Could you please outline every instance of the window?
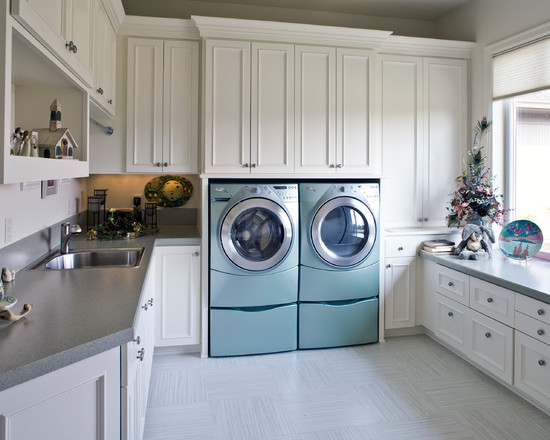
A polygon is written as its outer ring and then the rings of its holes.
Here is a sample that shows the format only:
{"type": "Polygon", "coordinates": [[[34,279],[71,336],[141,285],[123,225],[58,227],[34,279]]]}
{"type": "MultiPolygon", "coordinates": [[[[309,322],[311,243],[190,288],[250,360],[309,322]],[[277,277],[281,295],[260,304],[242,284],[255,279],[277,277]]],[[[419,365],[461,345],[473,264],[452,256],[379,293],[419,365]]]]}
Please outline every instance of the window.
{"type": "Polygon", "coordinates": [[[511,210],[505,221],[524,219],[533,221],[542,229],[545,242],[537,257],[550,259],[550,187],[549,182],[550,160],[550,39],[547,34],[529,41],[523,41],[514,47],[503,47],[500,52],[492,52],[493,82],[493,168],[504,173],[499,182],[503,189],[505,207],[511,210]]]}

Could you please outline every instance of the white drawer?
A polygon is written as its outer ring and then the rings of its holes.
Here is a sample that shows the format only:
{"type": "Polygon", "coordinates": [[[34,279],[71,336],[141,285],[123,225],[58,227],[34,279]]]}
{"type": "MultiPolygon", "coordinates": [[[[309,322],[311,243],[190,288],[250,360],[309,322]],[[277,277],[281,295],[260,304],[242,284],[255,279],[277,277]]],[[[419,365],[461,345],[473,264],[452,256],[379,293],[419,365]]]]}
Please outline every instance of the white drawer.
{"type": "Polygon", "coordinates": [[[476,363],[508,384],[512,384],[513,376],[513,329],[497,321],[473,310],[470,313],[470,318],[467,329],[467,338],[472,344],[469,354],[470,358],[476,363]]]}
{"type": "Polygon", "coordinates": [[[465,274],[437,264],[436,269],[436,283],[435,290],[439,293],[463,304],[467,306],[469,305],[469,276],[465,274]]]}
{"type": "Polygon", "coordinates": [[[515,292],[470,276],[470,307],[482,313],[508,325],[514,327],[515,310],[514,305],[515,292]]]}
{"type": "Polygon", "coordinates": [[[550,324],[550,304],[545,303],[521,294],[516,293],[515,300],[515,309],[520,312],[527,315],[532,317],[540,321],[550,324]]]}
{"type": "Polygon", "coordinates": [[[435,335],[452,346],[463,352],[466,352],[466,322],[469,309],[463,305],[447,298],[444,295],[436,294],[436,309],[435,314],[436,318],[435,327],[435,335]]]}
{"type": "Polygon", "coordinates": [[[516,311],[515,316],[515,328],[520,331],[540,341],[550,345],[550,324],[546,324],[522,313],[516,311]]]}
{"type": "Polygon", "coordinates": [[[422,237],[392,237],[390,238],[386,238],[385,243],[385,257],[403,257],[407,256],[409,257],[416,256],[421,245],[422,241],[422,237]]]}
{"type": "Polygon", "coordinates": [[[514,385],[518,388],[550,409],[550,346],[542,343],[516,330],[515,333],[515,346],[514,385]]]}

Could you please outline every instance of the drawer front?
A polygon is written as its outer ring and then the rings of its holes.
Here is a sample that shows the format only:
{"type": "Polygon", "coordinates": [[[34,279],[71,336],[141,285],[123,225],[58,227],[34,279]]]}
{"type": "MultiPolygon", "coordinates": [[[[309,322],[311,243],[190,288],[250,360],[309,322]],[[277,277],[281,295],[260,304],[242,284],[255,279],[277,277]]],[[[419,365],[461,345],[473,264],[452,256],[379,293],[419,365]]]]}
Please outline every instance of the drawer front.
{"type": "Polygon", "coordinates": [[[550,346],[542,343],[516,330],[515,333],[515,348],[514,385],[521,390],[541,403],[548,408],[550,408],[550,346]]]}
{"type": "Polygon", "coordinates": [[[460,272],[447,268],[443,266],[437,265],[436,270],[436,292],[467,306],[469,305],[469,276],[460,272]]]}
{"type": "Polygon", "coordinates": [[[482,313],[510,326],[514,326],[515,311],[514,306],[515,292],[470,276],[470,307],[482,313]]]}
{"type": "Polygon", "coordinates": [[[416,256],[419,248],[420,248],[422,241],[422,237],[394,237],[390,238],[386,238],[385,243],[385,257],[393,257],[416,256]]]}
{"type": "Polygon", "coordinates": [[[520,331],[542,342],[550,345],[550,325],[537,320],[520,312],[516,312],[515,317],[515,328],[520,331]]]}
{"type": "Polygon", "coordinates": [[[435,332],[436,336],[463,352],[467,352],[466,339],[466,322],[469,311],[465,306],[449,299],[437,293],[436,304],[436,315],[435,332]]]}
{"type": "Polygon", "coordinates": [[[550,324],[550,304],[545,303],[521,294],[516,293],[515,298],[515,309],[520,312],[524,314],[532,317],[536,319],[545,323],[550,324]]]}
{"type": "Polygon", "coordinates": [[[471,318],[468,324],[468,338],[471,343],[470,358],[476,363],[488,371],[509,384],[512,384],[513,374],[513,329],[495,320],[474,311],[470,312],[471,318]]]}

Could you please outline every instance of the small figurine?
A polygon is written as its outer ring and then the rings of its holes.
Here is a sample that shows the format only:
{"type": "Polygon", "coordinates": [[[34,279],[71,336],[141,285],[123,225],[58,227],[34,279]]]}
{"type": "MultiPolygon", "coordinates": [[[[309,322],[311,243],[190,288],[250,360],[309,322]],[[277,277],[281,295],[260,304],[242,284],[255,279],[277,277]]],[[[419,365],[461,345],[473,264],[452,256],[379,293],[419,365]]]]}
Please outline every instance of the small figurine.
{"type": "Polygon", "coordinates": [[[13,155],[19,155],[20,151],[21,151],[21,147],[23,136],[23,131],[21,127],[17,127],[11,135],[11,149],[10,153],[13,155]]]}
{"type": "Polygon", "coordinates": [[[4,282],[12,282],[15,278],[15,270],[9,269],[6,267],[5,266],[2,270],[1,277],[4,282]]]}
{"type": "Polygon", "coordinates": [[[495,238],[492,230],[483,225],[467,224],[462,231],[462,240],[455,249],[455,254],[461,259],[467,259],[478,260],[491,258],[492,252],[488,240],[493,243],[495,243],[495,238]]]}
{"type": "Polygon", "coordinates": [[[30,132],[26,129],[23,134],[22,147],[19,154],[21,156],[30,156],[31,154],[31,147],[30,132]]]}

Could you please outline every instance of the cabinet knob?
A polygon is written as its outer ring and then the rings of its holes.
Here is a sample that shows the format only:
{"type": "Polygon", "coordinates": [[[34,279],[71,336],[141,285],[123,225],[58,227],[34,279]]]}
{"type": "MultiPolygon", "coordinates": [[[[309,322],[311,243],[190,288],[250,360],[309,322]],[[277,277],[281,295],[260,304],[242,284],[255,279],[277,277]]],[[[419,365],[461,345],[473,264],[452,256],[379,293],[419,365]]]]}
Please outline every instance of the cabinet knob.
{"type": "Polygon", "coordinates": [[[77,46],[75,45],[73,41],[68,41],[70,42],[66,42],[66,47],[70,52],[77,53],[77,46]]]}
{"type": "Polygon", "coordinates": [[[196,252],[195,251],[193,255],[196,257],[197,257],[201,254],[197,251],[196,252]]]}
{"type": "Polygon", "coordinates": [[[104,92],[102,88],[101,87],[97,89],[96,92],[100,94],[101,95],[103,95],[104,92]]]}
{"type": "Polygon", "coordinates": [[[251,166],[247,163],[246,163],[242,165],[244,166],[242,167],[248,168],[251,166]]]}
{"type": "Polygon", "coordinates": [[[145,360],[144,359],[145,354],[145,350],[143,347],[142,349],[138,351],[138,354],[137,359],[139,359],[141,361],[145,360]]]}
{"type": "Polygon", "coordinates": [[[142,308],[146,311],[148,310],[149,306],[147,303],[143,305],[142,308]]]}
{"type": "Polygon", "coordinates": [[[391,264],[387,264],[386,267],[387,268],[391,268],[392,267],[391,264]]]}
{"type": "Polygon", "coordinates": [[[113,104],[113,100],[111,99],[110,98],[107,102],[112,105],[113,104]]]}
{"type": "Polygon", "coordinates": [[[540,366],[544,366],[546,365],[546,361],[542,359],[538,361],[538,363],[540,366]]]}
{"type": "Polygon", "coordinates": [[[450,281],[449,280],[448,285],[449,287],[453,287],[454,285],[454,283],[450,281]]]}
{"type": "Polygon", "coordinates": [[[544,335],[544,331],[543,329],[539,329],[538,331],[537,329],[537,334],[540,336],[544,335]]]}
{"type": "Polygon", "coordinates": [[[164,166],[162,167],[167,167],[168,166],[168,162],[164,162],[162,165],[164,166]]]}
{"type": "Polygon", "coordinates": [[[254,163],[249,166],[252,168],[256,168],[257,165],[254,163]]]}
{"type": "Polygon", "coordinates": [[[335,168],[335,165],[334,164],[330,164],[329,167],[330,168],[335,168]]]}
{"type": "Polygon", "coordinates": [[[161,163],[159,162],[155,163],[154,162],[154,166],[160,167],[161,165],[161,163]]]}
{"type": "Polygon", "coordinates": [[[139,336],[138,336],[132,341],[134,342],[138,345],[140,345],[141,341],[141,337],[139,336]]]}
{"type": "Polygon", "coordinates": [[[453,312],[448,312],[448,316],[451,317],[453,317],[453,312]]]}
{"type": "Polygon", "coordinates": [[[153,303],[154,299],[152,298],[151,297],[148,301],[148,305],[152,307],[153,305],[153,303]]]}
{"type": "Polygon", "coordinates": [[[417,218],[418,223],[419,222],[423,222],[423,219],[421,218],[417,218]]]}
{"type": "Polygon", "coordinates": [[[342,164],[338,164],[337,163],[336,168],[341,168],[344,166],[342,164]]]}
{"type": "Polygon", "coordinates": [[[398,251],[402,251],[405,249],[401,246],[399,246],[398,249],[398,251]]]}
{"type": "Polygon", "coordinates": [[[486,338],[490,338],[491,337],[491,333],[490,332],[486,332],[485,335],[486,338]]]}
{"type": "Polygon", "coordinates": [[[544,315],[545,313],[544,309],[541,309],[537,310],[538,315],[544,315]]]}
{"type": "Polygon", "coordinates": [[[424,219],[423,217],[423,222],[428,222],[429,220],[429,218],[425,217],[424,219]]]}
{"type": "Polygon", "coordinates": [[[487,302],[490,303],[494,302],[493,301],[493,298],[489,297],[488,299],[487,297],[487,302]]]}

